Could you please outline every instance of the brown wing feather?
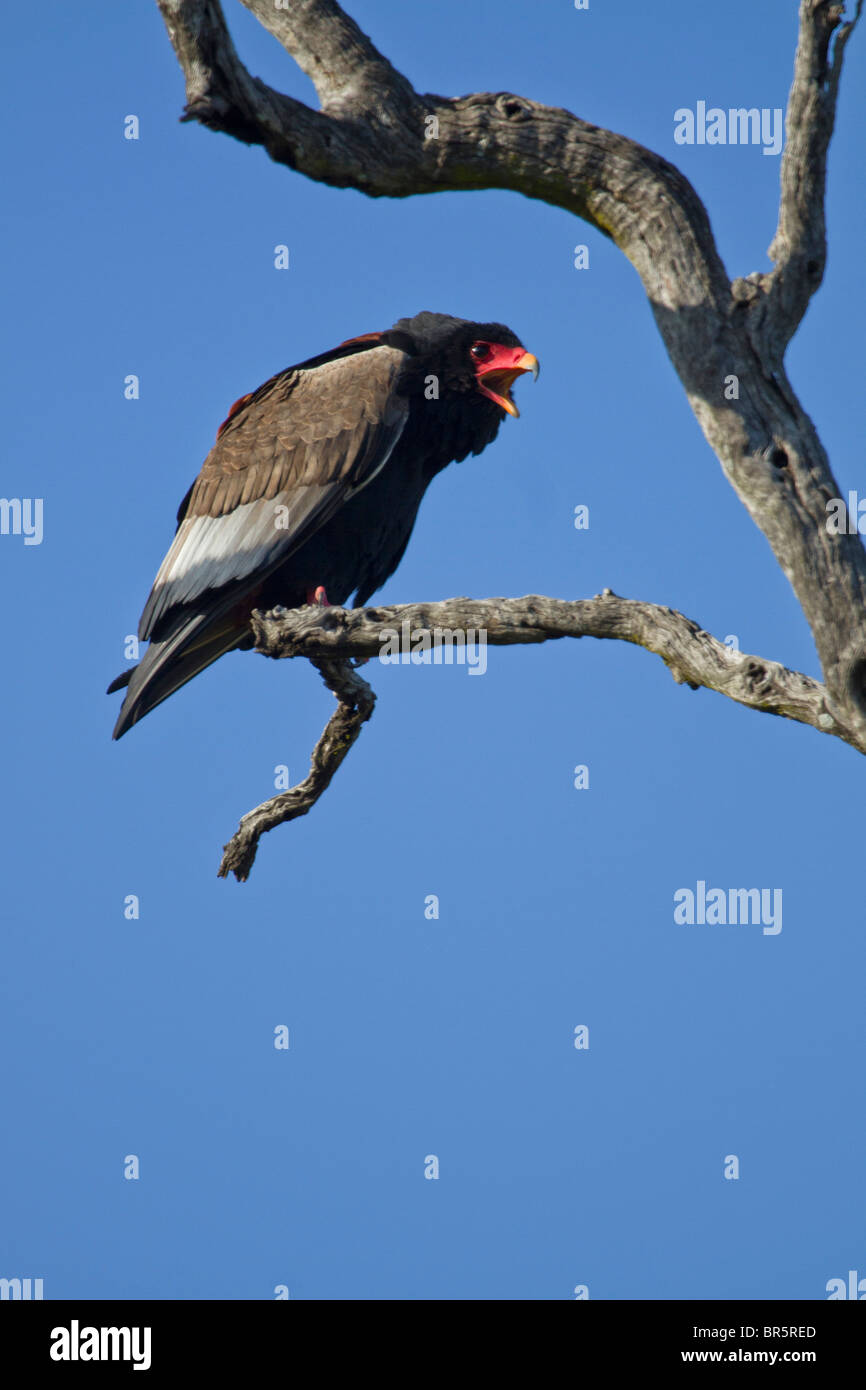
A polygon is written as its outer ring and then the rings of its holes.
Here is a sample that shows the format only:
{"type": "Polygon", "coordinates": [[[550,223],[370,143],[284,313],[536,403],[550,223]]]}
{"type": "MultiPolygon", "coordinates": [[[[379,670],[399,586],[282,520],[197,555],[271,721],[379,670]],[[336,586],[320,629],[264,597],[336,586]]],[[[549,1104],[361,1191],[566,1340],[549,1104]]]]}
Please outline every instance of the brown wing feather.
{"type": "Polygon", "coordinates": [[[386,461],[405,424],[409,405],[393,389],[406,356],[398,349],[382,346],[308,368],[293,369],[272,379],[226,421],[191,490],[175,539],[161,566],[140,622],[139,637],[147,641],[177,608],[202,599],[210,591],[255,575],[256,582],[278,565],[332,515],[346,497],[369,481],[386,461]]]}

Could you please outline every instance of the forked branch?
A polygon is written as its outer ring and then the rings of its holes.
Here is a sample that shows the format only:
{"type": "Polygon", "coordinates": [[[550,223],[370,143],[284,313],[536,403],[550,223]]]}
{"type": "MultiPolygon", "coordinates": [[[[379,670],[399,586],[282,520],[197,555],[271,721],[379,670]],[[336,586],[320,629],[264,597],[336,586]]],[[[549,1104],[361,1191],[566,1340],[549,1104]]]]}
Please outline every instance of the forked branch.
{"type": "Polygon", "coordinates": [[[820,682],[775,662],[732,649],[701,628],[696,622],[669,608],[620,597],[608,589],[591,599],[568,601],[541,596],[479,600],[458,597],[443,602],[356,609],[315,606],[253,614],[252,623],[258,652],[276,659],[303,657],[310,659],[340,701],[314,751],[310,774],[303,782],[247,813],[225,850],[219,876],[233,872],[240,881],[248,878],[261,834],[308,812],[322,795],[374,707],[375,695],[349,662],[349,657],[422,666],[438,650],[443,663],[466,660],[466,645],[493,647],[534,644],[566,637],[624,640],[661,656],[677,683],[715,691],[750,709],[780,715],[836,737],[866,754],[856,731],[838,722],[828,706],[826,689],[820,682]]]}
{"type": "Polygon", "coordinates": [[[302,782],[260,805],[242,817],[238,829],[225,846],[217,876],[226,877],[232,872],[239,881],[246,881],[253,865],[261,835],[281,824],[306,815],[328,787],[334,775],[357,738],[364,722],[371,717],[375,703],[375,693],[347,660],[330,658],[311,659],[327,686],[337,696],[338,704],[313,751],[309,773],[302,782]]]}

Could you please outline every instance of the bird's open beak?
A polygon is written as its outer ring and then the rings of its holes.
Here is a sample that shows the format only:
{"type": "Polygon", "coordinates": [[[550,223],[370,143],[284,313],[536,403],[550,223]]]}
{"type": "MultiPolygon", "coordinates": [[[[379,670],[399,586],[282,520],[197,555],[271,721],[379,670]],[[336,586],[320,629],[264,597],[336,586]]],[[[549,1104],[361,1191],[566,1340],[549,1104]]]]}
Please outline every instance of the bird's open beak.
{"type": "Polygon", "coordinates": [[[540,370],[537,357],[521,348],[512,348],[494,344],[492,357],[487,358],[477,376],[479,390],[499,405],[510,415],[518,417],[519,411],[510,394],[510,389],[518,376],[531,371],[536,380],[540,370]]]}

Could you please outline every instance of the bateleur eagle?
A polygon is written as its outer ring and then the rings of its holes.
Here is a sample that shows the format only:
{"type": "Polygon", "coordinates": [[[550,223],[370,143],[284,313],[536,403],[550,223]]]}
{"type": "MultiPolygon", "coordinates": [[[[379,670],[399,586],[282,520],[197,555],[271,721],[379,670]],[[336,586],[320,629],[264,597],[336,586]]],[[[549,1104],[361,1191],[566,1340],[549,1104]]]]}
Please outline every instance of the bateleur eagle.
{"type": "Polygon", "coordinates": [[[138,637],[150,644],[140,664],[113,681],[108,692],[129,686],[112,736],[118,738],[159,703],[226,652],[254,645],[248,619],[253,608],[298,607],[316,598],[343,605],[352,593],[361,607],[395,570],[406,548],[424,492],[435,475],[449,463],[480,452],[493,440],[506,413],[519,414],[509,392],[516,376],[539,367],[511,330],[498,323],[477,323],[427,311],[399,321],[386,331],[362,335],[283,371],[233,405],[199,474],[180,506],[176,536],[160,568],[140,621],[138,637]]]}

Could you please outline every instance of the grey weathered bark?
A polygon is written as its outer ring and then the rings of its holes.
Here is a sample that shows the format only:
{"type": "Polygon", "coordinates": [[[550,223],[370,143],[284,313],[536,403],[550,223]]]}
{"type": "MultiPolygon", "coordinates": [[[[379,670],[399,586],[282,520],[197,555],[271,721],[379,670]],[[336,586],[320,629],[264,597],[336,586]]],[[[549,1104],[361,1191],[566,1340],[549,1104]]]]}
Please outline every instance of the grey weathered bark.
{"type": "Polygon", "coordinates": [[[324,792],[359,734],[363,723],[371,716],[375,703],[374,692],[345,659],[310,659],[321,674],[325,683],[337,698],[338,704],[312,754],[310,772],[302,782],[260,805],[242,817],[238,830],[225,846],[218,876],[225,877],[232,872],[240,882],[249,878],[261,835],[281,824],[307,814],[324,792]]]}
{"type": "MultiPolygon", "coordinates": [[[[819,437],[793,391],[784,368],[785,350],[823,276],[826,253],[823,192],[844,50],[863,5],[844,23],[844,5],[824,0],[801,0],[797,54],[788,106],[778,228],[769,252],[774,270],[730,282],[719,257],[706,211],[687,179],[669,162],[626,137],[601,129],[565,111],[508,93],[479,93],[454,99],[416,92],[333,0],[295,0],[283,9],[270,0],[242,0],[315,83],[321,106],[318,112],[250,77],[234,50],[218,0],[157,0],[188,84],[185,118],[265,148],[274,160],[317,180],[383,197],[449,190],[511,189],[571,211],[611,237],[639,272],[664,343],[703,431],[735,490],[766,537],[796,594],[815,640],[826,685],[809,684],[831,731],[866,753],[866,553],[858,535],[830,533],[825,504],[841,495],[819,437]],[[726,399],[725,382],[738,378],[739,399],[726,399]]],[[[701,630],[676,614],[681,638],[694,649],[691,662],[677,661],[692,683],[719,689],[701,630]]],[[[615,622],[597,636],[627,637],[615,622]]],[[[521,628],[512,600],[508,618],[521,628]]]]}

